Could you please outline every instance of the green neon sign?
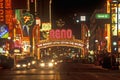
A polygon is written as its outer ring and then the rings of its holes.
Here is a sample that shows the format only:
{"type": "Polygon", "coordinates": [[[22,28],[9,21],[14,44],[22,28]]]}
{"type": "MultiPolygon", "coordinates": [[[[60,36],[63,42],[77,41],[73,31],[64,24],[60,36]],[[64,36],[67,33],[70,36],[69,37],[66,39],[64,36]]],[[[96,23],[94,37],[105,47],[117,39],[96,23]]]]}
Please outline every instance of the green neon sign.
{"type": "Polygon", "coordinates": [[[33,24],[34,20],[34,19],[33,15],[27,12],[23,14],[21,20],[22,24],[25,25],[31,26],[33,24]]]}
{"type": "Polygon", "coordinates": [[[99,13],[95,15],[96,19],[110,19],[110,14],[105,13],[101,14],[103,13],[99,13]]]}

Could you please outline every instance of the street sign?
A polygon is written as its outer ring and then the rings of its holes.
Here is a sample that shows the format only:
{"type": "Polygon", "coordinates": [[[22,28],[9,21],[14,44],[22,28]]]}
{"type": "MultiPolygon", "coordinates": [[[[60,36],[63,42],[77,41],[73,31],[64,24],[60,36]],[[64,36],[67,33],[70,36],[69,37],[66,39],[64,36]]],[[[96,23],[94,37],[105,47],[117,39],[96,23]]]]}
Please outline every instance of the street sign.
{"type": "Polygon", "coordinates": [[[106,13],[99,13],[95,15],[96,19],[110,19],[110,14],[106,13]]]}

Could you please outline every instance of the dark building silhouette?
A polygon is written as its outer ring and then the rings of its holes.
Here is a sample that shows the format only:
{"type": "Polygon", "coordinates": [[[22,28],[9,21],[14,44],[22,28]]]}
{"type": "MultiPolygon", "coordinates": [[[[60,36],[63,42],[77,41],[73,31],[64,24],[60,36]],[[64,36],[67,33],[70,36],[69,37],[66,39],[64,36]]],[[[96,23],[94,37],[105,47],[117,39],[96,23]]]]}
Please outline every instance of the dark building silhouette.
{"type": "Polygon", "coordinates": [[[27,0],[11,0],[12,4],[12,8],[15,9],[27,9],[27,0]]]}
{"type": "Polygon", "coordinates": [[[37,8],[37,10],[38,8],[37,13],[40,18],[42,22],[49,22],[49,1],[51,0],[38,0],[37,5],[38,5],[37,8]]]}

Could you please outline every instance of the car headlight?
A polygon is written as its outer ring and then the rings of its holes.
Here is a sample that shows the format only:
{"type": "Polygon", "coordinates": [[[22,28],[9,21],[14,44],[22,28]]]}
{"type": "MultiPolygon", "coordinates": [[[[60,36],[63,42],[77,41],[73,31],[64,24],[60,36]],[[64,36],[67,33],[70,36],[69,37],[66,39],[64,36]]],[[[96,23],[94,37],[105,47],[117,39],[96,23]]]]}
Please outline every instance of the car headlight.
{"type": "Polygon", "coordinates": [[[16,65],[17,69],[18,68],[22,66],[19,64],[16,65]]]}
{"type": "Polygon", "coordinates": [[[35,64],[36,62],[37,61],[32,61],[32,64],[35,64]]]}
{"type": "Polygon", "coordinates": [[[27,65],[25,64],[21,65],[24,67],[27,67],[27,65]]]}
{"type": "Polygon", "coordinates": [[[57,62],[55,62],[55,65],[57,65],[57,62]]]}
{"type": "Polygon", "coordinates": [[[52,61],[53,62],[54,62],[53,58],[52,61]]]}
{"type": "Polygon", "coordinates": [[[28,66],[32,65],[30,64],[32,63],[28,63],[28,66]]]}
{"type": "Polygon", "coordinates": [[[43,60],[40,61],[43,62],[43,60]]]}
{"type": "Polygon", "coordinates": [[[49,67],[53,67],[53,63],[49,63],[48,65],[49,67]]]}
{"type": "Polygon", "coordinates": [[[43,67],[45,66],[45,63],[40,63],[40,66],[43,67]]]}

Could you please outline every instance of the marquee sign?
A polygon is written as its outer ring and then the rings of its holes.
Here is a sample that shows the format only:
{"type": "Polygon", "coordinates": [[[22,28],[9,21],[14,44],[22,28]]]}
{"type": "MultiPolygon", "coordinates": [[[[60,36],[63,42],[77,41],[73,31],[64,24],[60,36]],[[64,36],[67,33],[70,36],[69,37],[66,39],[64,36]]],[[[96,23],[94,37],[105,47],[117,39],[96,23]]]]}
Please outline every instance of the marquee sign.
{"type": "Polygon", "coordinates": [[[43,42],[40,42],[37,46],[37,47],[44,48],[51,46],[69,46],[76,47],[83,48],[84,46],[83,42],[77,41],[72,40],[74,41],[72,41],[66,40],[64,41],[51,41],[45,42],[47,41],[43,42]]]}

